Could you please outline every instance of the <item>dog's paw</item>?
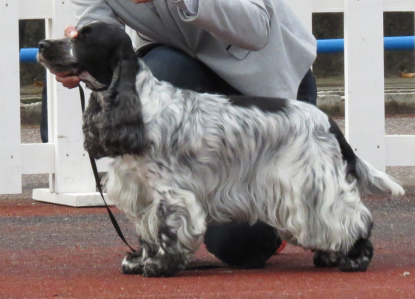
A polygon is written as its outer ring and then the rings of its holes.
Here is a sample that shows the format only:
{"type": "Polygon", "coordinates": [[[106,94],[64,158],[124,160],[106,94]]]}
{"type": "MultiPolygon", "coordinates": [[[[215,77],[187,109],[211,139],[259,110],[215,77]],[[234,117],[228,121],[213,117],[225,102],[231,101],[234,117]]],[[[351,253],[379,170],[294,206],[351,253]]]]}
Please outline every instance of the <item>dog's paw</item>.
{"type": "Polygon", "coordinates": [[[361,272],[366,271],[368,267],[373,256],[374,249],[372,244],[369,240],[363,239],[359,239],[355,244],[348,254],[342,257],[339,265],[339,269],[344,272],[361,272]]]}
{"type": "Polygon", "coordinates": [[[170,267],[165,263],[164,263],[162,259],[157,259],[149,258],[144,261],[143,268],[143,276],[148,277],[170,277],[174,276],[177,272],[181,270],[177,267],[170,267]]]}
{"type": "Polygon", "coordinates": [[[135,253],[127,253],[127,255],[124,259],[121,266],[122,272],[124,274],[143,274],[143,265],[142,261],[141,252],[137,252],[135,253]]]}
{"type": "Polygon", "coordinates": [[[339,266],[342,255],[339,253],[332,252],[328,252],[317,250],[315,250],[313,258],[313,262],[316,267],[337,267],[339,266]]]}

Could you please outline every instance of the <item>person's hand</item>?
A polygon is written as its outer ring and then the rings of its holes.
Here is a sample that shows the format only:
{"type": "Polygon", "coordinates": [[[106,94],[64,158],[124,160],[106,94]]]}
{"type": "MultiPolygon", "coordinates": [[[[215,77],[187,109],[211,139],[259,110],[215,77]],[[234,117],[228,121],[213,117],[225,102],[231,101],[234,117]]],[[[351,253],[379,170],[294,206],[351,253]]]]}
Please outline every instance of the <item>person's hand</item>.
{"type": "Polygon", "coordinates": [[[70,26],[66,26],[64,31],[65,35],[65,36],[73,38],[76,38],[78,36],[78,32],[76,28],[74,26],[68,25],[70,26]]]}
{"type": "Polygon", "coordinates": [[[56,80],[61,83],[65,87],[71,89],[76,87],[79,86],[80,80],[81,79],[77,76],[74,76],[69,73],[54,73],[56,76],[56,80]]]}
{"type": "Polygon", "coordinates": [[[130,0],[133,1],[135,3],[143,3],[155,1],[156,0],[130,0]]]}
{"type": "MultiPolygon", "coordinates": [[[[80,81],[79,77],[75,76],[73,76],[69,73],[67,72],[63,72],[65,73],[54,73],[56,76],[56,80],[61,83],[65,87],[69,88],[70,89],[74,88],[78,86],[80,81]]],[[[67,26],[64,31],[65,36],[73,38],[75,38],[78,36],[78,32],[74,26],[67,26]]]]}

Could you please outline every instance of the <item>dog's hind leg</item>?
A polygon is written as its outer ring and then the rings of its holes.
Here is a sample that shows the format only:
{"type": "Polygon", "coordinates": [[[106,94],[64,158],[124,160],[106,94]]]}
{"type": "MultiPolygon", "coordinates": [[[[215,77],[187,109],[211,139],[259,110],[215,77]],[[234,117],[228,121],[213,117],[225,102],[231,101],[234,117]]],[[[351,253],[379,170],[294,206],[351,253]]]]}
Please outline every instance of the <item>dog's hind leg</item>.
{"type": "Polygon", "coordinates": [[[340,263],[341,258],[345,255],[344,254],[337,252],[328,252],[320,250],[314,250],[313,262],[316,267],[338,267],[340,263]]]}
{"type": "Polygon", "coordinates": [[[303,247],[316,250],[314,257],[314,264],[318,267],[338,267],[343,271],[366,271],[373,255],[373,247],[369,239],[373,224],[370,212],[361,201],[356,183],[347,181],[344,174],[343,168],[338,167],[337,171],[341,175],[330,175],[337,172],[335,168],[326,175],[316,178],[310,185],[302,184],[307,187],[300,190],[309,190],[301,200],[297,200],[298,204],[294,206],[295,210],[291,217],[287,230],[291,230],[293,237],[297,244],[303,247]]]}
{"type": "Polygon", "coordinates": [[[366,271],[369,265],[374,253],[374,249],[372,244],[370,240],[365,238],[359,238],[355,243],[349,252],[341,257],[339,265],[339,270],[346,272],[353,272],[366,271]]]}
{"type": "Polygon", "coordinates": [[[316,267],[339,267],[340,270],[344,272],[353,272],[366,271],[369,265],[374,253],[373,245],[369,239],[360,238],[353,246],[350,251],[346,254],[339,252],[328,252],[317,250],[314,253],[313,262],[316,267]]]}
{"type": "Polygon", "coordinates": [[[338,224],[331,222],[331,232],[337,231],[339,236],[343,236],[338,244],[339,239],[332,238],[331,248],[338,248],[338,251],[334,251],[325,249],[317,250],[314,253],[313,262],[316,267],[338,267],[341,271],[350,272],[366,271],[373,256],[374,249],[372,244],[369,239],[373,225],[370,215],[362,203],[355,205],[355,208],[345,206],[343,215],[339,217],[339,221],[338,224]],[[354,245],[345,247],[345,244],[350,244],[350,243],[354,245]],[[350,237],[353,237],[354,241],[351,243],[350,237]]]}
{"type": "Polygon", "coordinates": [[[357,237],[354,243],[345,254],[341,254],[338,267],[341,271],[348,272],[357,272],[366,271],[374,254],[374,249],[370,239],[373,223],[372,218],[366,207],[361,202],[351,212],[349,220],[350,226],[360,227],[357,237]]]}
{"type": "Polygon", "coordinates": [[[147,244],[155,254],[151,254],[147,257],[141,259],[143,275],[148,277],[169,276],[175,275],[178,271],[183,270],[192,257],[194,253],[199,247],[202,242],[206,227],[205,220],[205,213],[201,206],[196,200],[194,194],[188,191],[180,189],[166,188],[155,187],[155,202],[158,203],[156,211],[153,225],[157,225],[157,239],[147,244]]]}

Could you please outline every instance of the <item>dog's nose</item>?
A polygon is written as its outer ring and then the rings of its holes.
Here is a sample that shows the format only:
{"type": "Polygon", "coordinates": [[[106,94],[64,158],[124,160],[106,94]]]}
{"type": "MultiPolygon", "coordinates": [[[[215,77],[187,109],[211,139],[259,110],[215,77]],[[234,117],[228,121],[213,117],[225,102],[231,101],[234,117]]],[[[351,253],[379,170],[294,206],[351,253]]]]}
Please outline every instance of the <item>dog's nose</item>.
{"type": "Polygon", "coordinates": [[[38,45],[39,52],[42,52],[44,49],[49,47],[50,45],[50,44],[47,40],[43,40],[39,42],[38,45]]]}

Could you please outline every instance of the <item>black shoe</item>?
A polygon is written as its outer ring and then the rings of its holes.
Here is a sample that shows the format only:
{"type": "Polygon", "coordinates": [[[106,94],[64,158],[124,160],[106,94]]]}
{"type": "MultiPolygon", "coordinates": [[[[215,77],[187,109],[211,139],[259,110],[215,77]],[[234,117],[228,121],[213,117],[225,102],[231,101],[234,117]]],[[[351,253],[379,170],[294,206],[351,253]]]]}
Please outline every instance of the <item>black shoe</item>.
{"type": "Polygon", "coordinates": [[[206,245],[207,250],[223,262],[232,267],[246,269],[265,268],[265,263],[277,250],[282,242],[274,228],[262,222],[258,222],[252,226],[247,223],[229,223],[218,225],[213,225],[208,227],[206,232],[204,241],[206,245]]]}

